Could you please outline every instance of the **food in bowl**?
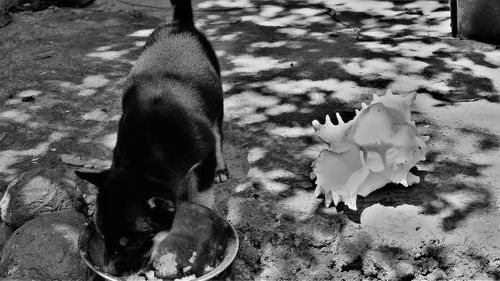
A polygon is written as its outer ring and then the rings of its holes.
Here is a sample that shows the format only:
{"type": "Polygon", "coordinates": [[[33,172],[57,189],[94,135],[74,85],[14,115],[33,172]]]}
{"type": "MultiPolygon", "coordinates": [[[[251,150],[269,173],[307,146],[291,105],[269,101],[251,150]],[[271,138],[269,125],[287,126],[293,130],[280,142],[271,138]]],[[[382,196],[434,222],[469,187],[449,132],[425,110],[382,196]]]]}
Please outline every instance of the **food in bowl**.
{"type": "Polygon", "coordinates": [[[146,279],[146,280],[151,281],[161,281],[163,280],[155,277],[155,273],[154,271],[150,271],[145,273],[146,279]]]}
{"type": "Polygon", "coordinates": [[[215,268],[212,267],[207,265],[204,270],[205,272],[206,273],[207,273],[213,270],[215,268]]]}
{"type": "Polygon", "coordinates": [[[164,278],[171,277],[177,275],[178,271],[176,259],[176,254],[172,253],[168,253],[161,256],[153,262],[153,268],[155,269],[156,275],[157,276],[164,278]]]}

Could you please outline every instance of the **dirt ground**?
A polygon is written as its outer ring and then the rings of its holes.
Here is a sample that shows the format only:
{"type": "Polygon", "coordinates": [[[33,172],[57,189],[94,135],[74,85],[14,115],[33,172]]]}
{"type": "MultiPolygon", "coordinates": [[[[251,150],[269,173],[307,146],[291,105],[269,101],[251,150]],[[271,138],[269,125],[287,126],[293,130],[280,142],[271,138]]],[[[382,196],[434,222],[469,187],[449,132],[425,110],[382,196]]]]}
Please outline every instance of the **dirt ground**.
{"type": "MultiPolygon", "coordinates": [[[[500,127],[500,50],[498,46],[450,37],[448,1],[333,0],[329,1],[194,0],[196,23],[212,41],[220,60],[225,93],[225,152],[231,176],[227,182],[215,186],[218,208],[237,229],[240,239],[239,255],[222,279],[237,280],[500,280],[500,213],[499,209],[500,127]],[[430,136],[428,158],[414,169],[422,182],[412,186],[389,185],[365,197],[357,197],[357,212],[342,206],[324,208],[323,198],[314,198],[314,185],[309,178],[311,162],[326,145],[314,136],[311,121],[339,112],[345,120],[352,118],[362,102],[369,102],[373,94],[383,95],[388,87],[398,94],[418,93],[411,115],[421,133],[430,136]]],[[[76,168],[61,162],[60,154],[76,155],[89,167],[100,169],[109,166],[120,112],[121,86],[148,35],[156,25],[172,15],[167,1],[101,0],[84,9],[58,8],[13,14],[14,22],[0,30],[0,186],[3,191],[16,174],[41,166],[60,169],[69,175],[76,168]]]]}

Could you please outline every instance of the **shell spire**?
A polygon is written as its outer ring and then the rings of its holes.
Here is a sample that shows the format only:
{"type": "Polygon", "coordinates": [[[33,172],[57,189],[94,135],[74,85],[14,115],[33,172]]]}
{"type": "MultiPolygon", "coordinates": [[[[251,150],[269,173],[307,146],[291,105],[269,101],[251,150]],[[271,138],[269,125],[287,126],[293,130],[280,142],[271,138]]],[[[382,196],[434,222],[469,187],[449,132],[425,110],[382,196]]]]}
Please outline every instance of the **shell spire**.
{"type": "Polygon", "coordinates": [[[339,124],[345,124],[345,123],[342,119],[340,114],[338,112],[336,113],[336,117],[337,119],[339,124]]]}

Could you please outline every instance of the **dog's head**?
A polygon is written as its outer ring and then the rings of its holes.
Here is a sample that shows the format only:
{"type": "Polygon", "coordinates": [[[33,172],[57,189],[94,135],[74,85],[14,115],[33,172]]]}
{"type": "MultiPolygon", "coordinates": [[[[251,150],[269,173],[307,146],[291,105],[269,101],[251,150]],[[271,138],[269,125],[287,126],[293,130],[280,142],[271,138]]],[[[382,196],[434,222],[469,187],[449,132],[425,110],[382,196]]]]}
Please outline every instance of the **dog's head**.
{"type": "Polygon", "coordinates": [[[97,173],[76,171],[77,175],[98,187],[98,192],[94,217],[97,230],[103,235],[105,244],[105,266],[107,271],[115,275],[122,275],[137,271],[144,267],[149,260],[156,235],[171,229],[176,209],[176,196],[174,192],[167,184],[149,177],[127,170],[112,169],[97,173]]]}

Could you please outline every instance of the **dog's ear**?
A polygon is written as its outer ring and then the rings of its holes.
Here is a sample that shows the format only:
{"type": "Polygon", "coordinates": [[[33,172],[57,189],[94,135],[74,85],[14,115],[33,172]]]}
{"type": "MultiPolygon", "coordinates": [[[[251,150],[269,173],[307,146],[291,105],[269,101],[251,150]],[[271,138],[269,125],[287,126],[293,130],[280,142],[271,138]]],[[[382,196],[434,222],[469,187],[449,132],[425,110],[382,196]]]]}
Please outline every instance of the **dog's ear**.
{"type": "Polygon", "coordinates": [[[75,171],[75,174],[79,177],[93,184],[97,187],[99,188],[103,186],[106,181],[110,176],[111,173],[109,169],[99,172],[78,171],[75,171]]]}
{"type": "Polygon", "coordinates": [[[148,198],[147,203],[151,210],[166,213],[174,213],[176,209],[176,205],[174,201],[160,197],[155,197],[148,198]]]}
{"type": "Polygon", "coordinates": [[[165,229],[171,229],[175,215],[176,207],[176,202],[173,200],[167,199],[160,197],[155,197],[148,198],[147,203],[151,211],[151,217],[155,223],[157,223],[160,228],[165,229]]]}

